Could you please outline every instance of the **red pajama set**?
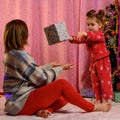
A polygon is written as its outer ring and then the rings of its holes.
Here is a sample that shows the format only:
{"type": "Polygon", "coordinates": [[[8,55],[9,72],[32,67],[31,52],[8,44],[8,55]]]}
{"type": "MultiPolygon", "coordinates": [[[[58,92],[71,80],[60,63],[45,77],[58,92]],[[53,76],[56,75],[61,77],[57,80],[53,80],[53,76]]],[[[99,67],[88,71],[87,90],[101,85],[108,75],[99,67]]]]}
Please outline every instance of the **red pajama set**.
{"type": "Polygon", "coordinates": [[[71,43],[81,44],[84,43],[86,44],[87,50],[89,54],[90,64],[90,71],[92,83],[93,89],[97,100],[101,100],[101,98],[103,98],[107,100],[112,99],[113,99],[113,92],[112,83],[111,70],[111,66],[109,57],[109,53],[106,47],[106,45],[103,32],[100,30],[96,31],[98,32],[87,32],[87,37],[84,37],[78,38],[75,36],[73,36],[73,41],[71,43]]]}

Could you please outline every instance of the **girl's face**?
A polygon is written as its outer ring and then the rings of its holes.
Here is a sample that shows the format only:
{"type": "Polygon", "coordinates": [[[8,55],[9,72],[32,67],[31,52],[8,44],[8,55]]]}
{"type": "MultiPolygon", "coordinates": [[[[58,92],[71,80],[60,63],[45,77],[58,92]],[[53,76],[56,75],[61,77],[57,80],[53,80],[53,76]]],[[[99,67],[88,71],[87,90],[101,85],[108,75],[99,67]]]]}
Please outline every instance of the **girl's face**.
{"type": "Polygon", "coordinates": [[[102,24],[103,23],[98,23],[96,18],[87,18],[87,27],[88,31],[93,32],[95,32],[99,30],[100,28],[101,30],[102,24]]]}

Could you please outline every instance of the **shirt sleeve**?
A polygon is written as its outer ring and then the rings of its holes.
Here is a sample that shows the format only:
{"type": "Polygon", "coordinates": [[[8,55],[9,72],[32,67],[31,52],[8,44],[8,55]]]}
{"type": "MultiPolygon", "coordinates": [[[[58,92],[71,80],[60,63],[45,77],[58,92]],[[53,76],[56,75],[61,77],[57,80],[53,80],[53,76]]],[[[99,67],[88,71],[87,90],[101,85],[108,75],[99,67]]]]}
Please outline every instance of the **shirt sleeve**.
{"type": "Polygon", "coordinates": [[[87,32],[87,41],[91,41],[102,42],[104,41],[104,34],[100,31],[96,32],[87,32]]]}
{"type": "Polygon", "coordinates": [[[24,51],[20,51],[16,50],[18,51],[12,51],[9,53],[9,57],[5,60],[7,64],[6,68],[10,68],[10,70],[8,69],[6,69],[7,79],[13,79],[13,78],[17,80],[23,81],[24,83],[28,84],[28,86],[34,85],[37,86],[42,86],[51,82],[55,80],[57,76],[59,76],[62,71],[62,67],[61,66],[53,68],[52,67],[50,64],[45,65],[41,66],[38,65],[35,61],[32,56],[28,54],[24,51]],[[11,62],[12,61],[14,62],[11,62]]]}
{"type": "Polygon", "coordinates": [[[22,64],[22,66],[24,70],[23,75],[22,73],[23,77],[24,77],[28,80],[30,81],[37,86],[40,86],[53,82],[56,78],[57,77],[61,74],[62,70],[62,67],[58,66],[60,67],[51,68],[53,67],[49,64],[44,65],[42,66],[38,66],[32,57],[28,55],[27,57],[24,57],[25,61],[23,66],[22,64]]]}
{"type": "Polygon", "coordinates": [[[46,64],[46,65],[39,67],[42,68],[45,73],[47,76],[47,83],[49,83],[55,80],[61,73],[63,69],[61,66],[56,67],[52,68],[53,67],[49,64],[46,64]]]}
{"type": "Polygon", "coordinates": [[[42,66],[41,65],[42,69],[47,69],[45,70],[50,69],[52,68],[51,64],[47,64],[42,66]]]}
{"type": "Polygon", "coordinates": [[[43,86],[41,85],[47,84],[52,82],[57,78],[55,77],[59,76],[62,70],[62,67],[59,67],[51,68],[51,65],[50,68],[48,64],[48,66],[42,66],[44,67],[40,66],[40,67],[31,63],[26,67],[26,68],[23,75],[26,79],[30,81],[34,84],[38,86],[43,86]]]}
{"type": "Polygon", "coordinates": [[[60,67],[55,67],[48,70],[46,70],[44,69],[45,74],[46,72],[47,78],[47,84],[52,82],[53,81],[60,75],[62,71],[62,67],[58,66],[60,67]]]}

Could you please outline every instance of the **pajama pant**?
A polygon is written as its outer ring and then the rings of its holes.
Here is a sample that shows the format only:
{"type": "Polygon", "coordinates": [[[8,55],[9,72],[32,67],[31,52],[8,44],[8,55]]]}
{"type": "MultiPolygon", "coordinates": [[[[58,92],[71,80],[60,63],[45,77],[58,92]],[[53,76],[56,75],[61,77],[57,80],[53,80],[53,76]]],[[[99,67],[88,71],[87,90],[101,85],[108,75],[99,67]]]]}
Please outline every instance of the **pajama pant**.
{"type": "Polygon", "coordinates": [[[94,105],[83,98],[72,86],[67,80],[60,79],[55,81],[54,82],[47,85],[39,88],[31,92],[23,108],[18,114],[19,115],[32,115],[36,113],[37,111],[42,110],[46,110],[46,109],[50,111],[51,112],[53,112],[62,107],[66,105],[67,103],[68,102],[75,105],[84,110],[88,112],[90,112],[94,110],[94,105]]]}
{"type": "Polygon", "coordinates": [[[90,66],[91,78],[92,84],[95,95],[97,100],[101,100],[103,98],[107,100],[109,100],[113,99],[113,92],[112,83],[111,70],[111,66],[110,62],[109,57],[105,57],[105,58],[98,60],[93,63],[92,62],[90,66]]]}

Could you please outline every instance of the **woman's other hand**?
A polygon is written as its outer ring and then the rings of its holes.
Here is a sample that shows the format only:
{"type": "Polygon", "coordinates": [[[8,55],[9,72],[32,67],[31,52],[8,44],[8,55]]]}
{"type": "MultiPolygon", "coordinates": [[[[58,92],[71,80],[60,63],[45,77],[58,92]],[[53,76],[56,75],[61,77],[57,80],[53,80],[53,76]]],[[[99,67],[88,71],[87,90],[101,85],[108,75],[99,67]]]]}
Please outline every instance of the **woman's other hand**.
{"type": "Polygon", "coordinates": [[[68,70],[73,68],[73,65],[71,64],[64,64],[63,66],[62,64],[63,70],[68,70]]]}

